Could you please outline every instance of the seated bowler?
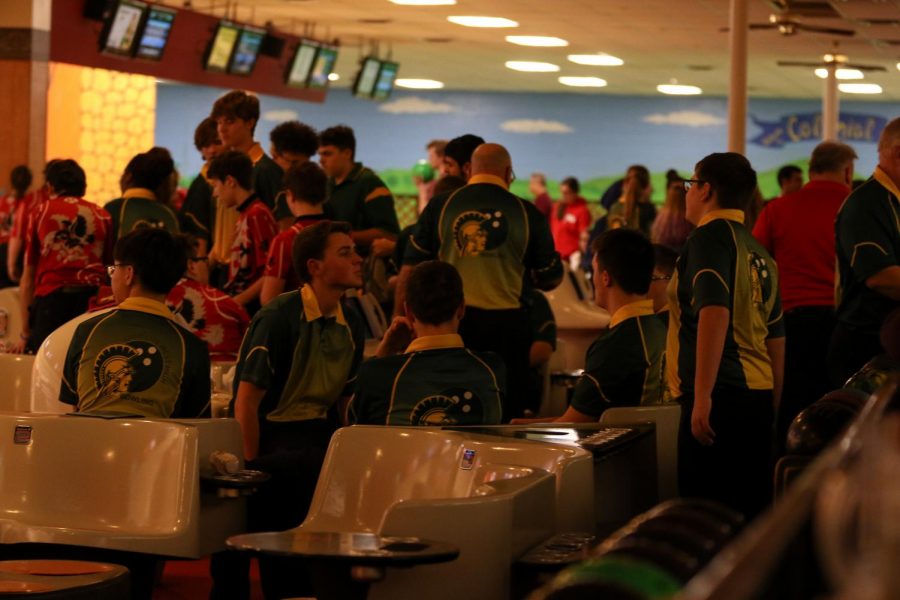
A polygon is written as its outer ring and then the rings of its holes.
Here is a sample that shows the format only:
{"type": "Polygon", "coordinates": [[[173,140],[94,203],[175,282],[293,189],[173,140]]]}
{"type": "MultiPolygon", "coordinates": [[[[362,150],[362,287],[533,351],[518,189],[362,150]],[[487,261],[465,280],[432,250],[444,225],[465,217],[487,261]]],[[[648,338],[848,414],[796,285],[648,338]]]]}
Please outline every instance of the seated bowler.
{"type": "Polygon", "coordinates": [[[114,253],[114,264],[108,267],[113,293],[119,305],[114,311],[100,314],[80,324],[75,331],[65,360],[59,400],[64,403],[75,405],[78,412],[106,412],[132,414],[158,418],[188,418],[209,417],[210,387],[210,361],[206,344],[189,331],[176,323],[165,303],[166,296],[186,270],[187,252],[184,243],[165,230],[153,228],[141,228],[127,234],[117,242],[114,253]]]}
{"type": "Polygon", "coordinates": [[[360,424],[404,425],[459,425],[500,424],[502,399],[505,370],[500,356],[490,352],[476,353],[465,348],[457,331],[464,312],[463,282],[455,266],[438,261],[427,261],[414,268],[407,283],[406,316],[395,318],[378,349],[376,358],[361,365],[356,394],[350,406],[350,420],[360,424]]]}

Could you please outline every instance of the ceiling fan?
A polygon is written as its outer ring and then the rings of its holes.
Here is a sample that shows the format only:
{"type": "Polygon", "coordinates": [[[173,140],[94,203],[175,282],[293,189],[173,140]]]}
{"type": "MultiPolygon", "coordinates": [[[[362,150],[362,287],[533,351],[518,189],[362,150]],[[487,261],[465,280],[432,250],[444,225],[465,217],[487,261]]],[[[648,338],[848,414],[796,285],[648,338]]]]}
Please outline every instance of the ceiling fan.
{"type": "MultiPolygon", "coordinates": [[[[777,30],[782,36],[793,36],[800,32],[816,33],[837,36],[851,37],[855,35],[855,31],[851,29],[838,28],[834,27],[826,27],[802,23],[795,19],[792,13],[786,12],[770,14],[768,23],[752,23],[747,26],[751,30],[777,30]]],[[[730,29],[726,27],[719,30],[727,32],[730,29]]]]}
{"type": "Polygon", "coordinates": [[[824,68],[833,67],[841,69],[853,69],[861,71],[887,71],[885,67],[878,65],[868,65],[852,63],[848,63],[848,56],[837,53],[837,44],[835,44],[834,50],[823,55],[822,60],[818,62],[804,61],[777,61],[777,66],[790,67],[801,67],[824,68]]]}

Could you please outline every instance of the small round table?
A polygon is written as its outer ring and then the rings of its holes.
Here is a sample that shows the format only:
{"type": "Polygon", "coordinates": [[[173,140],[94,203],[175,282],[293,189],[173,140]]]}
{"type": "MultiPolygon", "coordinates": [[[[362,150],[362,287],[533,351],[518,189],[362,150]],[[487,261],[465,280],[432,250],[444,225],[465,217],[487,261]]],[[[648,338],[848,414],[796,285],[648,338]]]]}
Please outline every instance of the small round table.
{"type": "Polygon", "coordinates": [[[406,567],[452,561],[458,557],[459,549],[451,544],[412,537],[384,537],[369,533],[308,532],[297,529],[283,532],[256,533],[233,536],[227,540],[227,546],[232,549],[261,554],[302,558],[307,560],[311,577],[319,600],[366,598],[370,582],[381,580],[387,567],[406,567]]]}
{"type": "Polygon", "coordinates": [[[66,560],[9,560],[0,562],[0,598],[7,599],[38,598],[76,600],[126,600],[131,597],[130,589],[129,570],[122,566],[104,563],[66,560]]]}

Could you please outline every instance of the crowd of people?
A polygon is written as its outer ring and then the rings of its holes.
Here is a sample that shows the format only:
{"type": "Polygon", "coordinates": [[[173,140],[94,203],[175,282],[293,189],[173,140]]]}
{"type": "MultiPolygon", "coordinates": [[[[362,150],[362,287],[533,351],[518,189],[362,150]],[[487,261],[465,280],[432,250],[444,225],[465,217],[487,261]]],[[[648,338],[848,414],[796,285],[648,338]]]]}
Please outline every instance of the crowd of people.
{"type": "MultiPolygon", "coordinates": [[[[719,499],[753,516],[770,498],[772,427],[777,419],[779,437],[796,414],[883,350],[877,331],[900,302],[900,118],[887,124],[881,136],[876,173],[851,194],[855,150],[840,142],[823,142],[812,151],[808,184],[788,169],[782,195],[763,206],[754,167],[739,153],[715,153],[698,160],[689,179],[670,171],[661,211],[651,201],[650,171],[636,164],[599,199],[605,213],[595,222],[577,179],[569,176],[560,183],[561,200],[551,200],[545,176],[535,173],[529,183],[533,201],[512,194],[513,160],[508,149],[472,134],[428,144],[429,158],[441,173],[434,181],[417,180],[419,219],[401,232],[392,193],[376,173],[357,160],[355,132],[344,124],[317,131],[293,120],[271,130],[269,155],[254,136],[261,109],[256,96],[234,90],[219,98],[195,131],[194,144],[206,163],[182,199],[175,190],[178,178],[170,152],[156,147],[134,157],[122,172],[120,197],[101,206],[85,199],[86,175],[73,159],[48,162],[39,189],[30,193],[31,173],[19,167],[12,174],[13,191],[0,204],[0,246],[6,253],[4,283],[18,283],[25,326],[13,352],[35,352],[54,328],[88,311],[104,310],[78,324],[66,357],[60,399],[82,411],[164,417],[209,416],[210,360],[236,360],[232,413],[241,426],[246,464],[274,475],[249,502],[250,531],[288,529],[303,521],[332,432],[344,424],[491,424],[540,420],[534,374],[555,349],[555,323],[543,291],[559,286],[566,269],[584,269],[593,284],[595,303],[610,313],[609,325],[586,352],[584,370],[561,422],[596,421],[607,407],[678,402],[682,407],[679,455],[680,493],[719,499]],[[394,316],[373,357],[364,360],[366,325],[348,296],[358,289],[372,293],[394,316]]],[[[212,560],[213,597],[246,597],[249,584],[246,558],[219,554],[212,560]]],[[[267,597],[301,595],[308,590],[289,562],[265,558],[260,567],[267,597]]]]}

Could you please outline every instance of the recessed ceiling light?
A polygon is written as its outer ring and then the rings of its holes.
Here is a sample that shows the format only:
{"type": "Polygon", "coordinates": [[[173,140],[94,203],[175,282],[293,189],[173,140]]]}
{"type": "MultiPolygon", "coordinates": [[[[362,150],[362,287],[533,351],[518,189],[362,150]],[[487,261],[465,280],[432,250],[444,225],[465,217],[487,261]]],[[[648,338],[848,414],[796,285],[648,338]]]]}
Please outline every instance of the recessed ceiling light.
{"type": "Polygon", "coordinates": [[[511,28],[519,26],[518,22],[509,19],[498,17],[474,16],[447,16],[449,22],[469,27],[490,28],[511,28]]]}
{"type": "Polygon", "coordinates": [[[877,84],[867,83],[841,83],[838,87],[841,92],[853,94],[881,94],[882,90],[881,86],[877,84]]]}
{"type": "Polygon", "coordinates": [[[674,95],[697,95],[702,94],[702,89],[696,86],[675,84],[662,84],[657,86],[657,90],[663,94],[674,95]]]}
{"type": "Polygon", "coordinates": [[[577,64],[593,66],[620,66],[624,64],[623,60],[617,57],[603,53],[599,53],[597,54],[578,54],[568,55],[568,60],[577,64]]]}
{"type": "MultiPolygon", "coordinates": [[[[862,71],[855,69],[836,69],[835,74],[837,79],[844,80],[854,80],[863,79],[864,75],[862,71]]],[[[826,79],[828,75],[828,70],[825,68],[815,69],[815,75],[821,79],[826,79]]]]}
{"type": "Polygon", "coordinates": [[[410,89],[440,89],[444,87],[444,83],[440,81],[429,79],[402,78],[395,81],[395,86],[410,89]]]}
{"type": "Polygon", "coordinates": [[[896,67],[899,71],[900,69],[900,63],[899,61],[896,65],[896,67]]]}
{"type": "Polygon", "coordinates": [[[333,72],[328,75],[328,80],[333,82],[334,81],[338,81],[340,78],[339,74],[333,72]]]}
{"type": "Polygon", "coordinates": [[[388,0],[391,2],[399,5],[422,6],[438,6],[453,5],[457,4],[456,0],[388,0]]]}
{"type": "Polygon", "coordinates": [[[551,63],[532,61],[507,61],[505,64],[506,67],[512,70],[527,72],[558,72],[561,68],[559,66],[551,63]]]}
{"type": "Polygon", "coordinates": [[[605,87],[607,84],[606,80],[596,77],[564,76],[558,77],[558,80],[561,84],[574,87],[605,87]]]}
{"type": "Polygon", "coordinates": [[[564,47],[569,45],[568,41],[557,37],[547,36],[505,36],[506,41],[517,45],[537,47],[564,47]]]}

